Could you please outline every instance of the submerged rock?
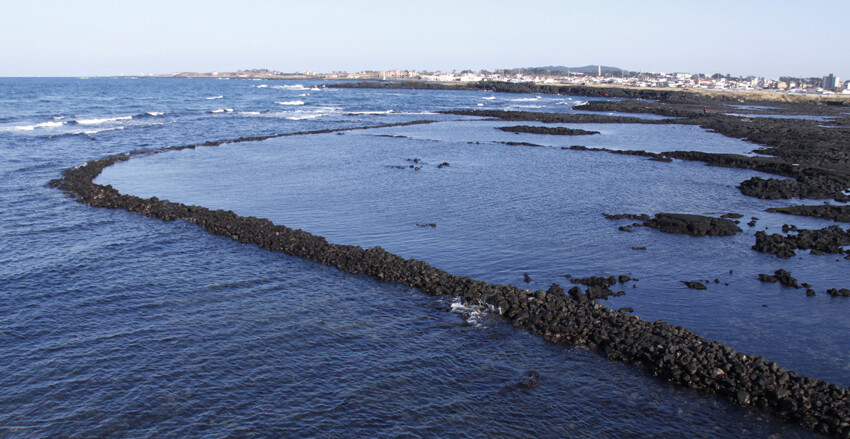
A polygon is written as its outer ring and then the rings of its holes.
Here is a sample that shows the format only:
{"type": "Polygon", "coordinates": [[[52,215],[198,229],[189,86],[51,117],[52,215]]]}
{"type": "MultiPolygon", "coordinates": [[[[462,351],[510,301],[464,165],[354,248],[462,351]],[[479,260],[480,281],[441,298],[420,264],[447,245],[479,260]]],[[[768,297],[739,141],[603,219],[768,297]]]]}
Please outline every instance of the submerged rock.
{"type": "Polygon", "coordinates": [[[691,289],[702,290],[706,290],[707,286],[698,281],[679,281],[681,282],[691,289]]]}
{"type": "Polygon", "coordinates": [[[841,289],[837,289],[833,288],[833,289],[826,290],[828,294],[833,297],[850,297],[850,289],[843,288],[841,289]]]}

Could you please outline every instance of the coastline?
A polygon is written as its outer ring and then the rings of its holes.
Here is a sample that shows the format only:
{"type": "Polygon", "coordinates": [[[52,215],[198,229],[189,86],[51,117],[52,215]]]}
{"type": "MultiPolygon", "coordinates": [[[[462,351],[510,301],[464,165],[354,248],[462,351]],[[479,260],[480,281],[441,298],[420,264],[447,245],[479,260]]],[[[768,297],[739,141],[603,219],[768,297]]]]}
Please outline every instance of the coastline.
{"type": "MultiPolygon", "coordinates": [[[[138,156],[183,149],[266,139],[282,135],[272,135],[165,148],[151,152],[129,153],[92,161],[82,166],[64,171],[62,179],[51,181],[50,186],[63,190],[78,201],[96,207],[121,208],[168,221],[182,219],[205,228],[208,232],[335,267],[346,273],[363,274],[377,279],[418,288],[427,294],[460,296],[466,303],[489,305],[499,310],[503,319],[553,342],[565,344],[583,344],[601,351],[609,358],[632,364],[655,376],[686,387],[720,395],[737,404],[767,409],[788,420],[797,421],[815,431],[840,437],[850,434],[850,391],[820,380],[800,376],[762,358],[744,355],[716,342],[711,342],[683,328],[660,322],[648,322],[622,311],[614,311],[570,292],[568,296],[561,287],[553,284],[547,291],[529,291],[510,286],[489,284],[450,274],[430,266],[427,262],[401,258],[378,247],[368,249],[328,243],[324,238],[253,217],[241,217],[229,211],[214,211],[198,206],[187,206],[154,198],[146,199],[121,194],[109,186],[94,185],[93,180],[106,166],[138,156]]],[[[306,135],[341,130],[323,130],[289,135],[306,135]]]]}
{"type": "Polygon", "coordinates": [[[816,95],[781,93],[758,91],[723,91],[719,90],[640,87],[625,87],[608,84],[586,84],[582,85],[558,83],[548,84],[500,82],[487,81],[458,83],[410,81],[374,81],[366,82],[354,80],[325,85],[330,88],[368,88],[413,89],[466,90],[482,90],[492,92],[542,94],[556,94],[592,97],[624,98],[629,99],[647,99],[684,102],[695,101],[784,103],[804,103],[825,104],[850,107],[850,95],[816,95]]]}

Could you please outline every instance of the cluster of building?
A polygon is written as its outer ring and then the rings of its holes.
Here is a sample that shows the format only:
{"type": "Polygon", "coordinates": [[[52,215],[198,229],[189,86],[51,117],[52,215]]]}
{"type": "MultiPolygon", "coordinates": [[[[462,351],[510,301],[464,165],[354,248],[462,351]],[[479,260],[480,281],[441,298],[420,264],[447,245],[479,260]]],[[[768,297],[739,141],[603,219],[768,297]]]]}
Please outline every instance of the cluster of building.
{"type": "Polygon", "coordinates": [[[364,71],[353,73],[342,72],[320,73],[309,71],[298,73],[285,73],[264,69],[240,70],[235,72],[187,73],[173,74],[169,76],[255,78],[262,79],[305,78],[326,79],[385,80],[399,80],[437,82],[471,82],[482,81],[527,82],[547,84],[611,85],[626,87],[653,87],[742,91],[762,90],[795,93],[824,94],[850,94],[850,81],[843,82],[836,76],[830,74],[821,78],[798,78],[784,77],[772,79],[761,77],[735,77],[717,74],[711,75],[688,73],[662,73],[630,72],[593,67],[594,72],[582,71],[548,71],[544,69],[532,69],[523,73],[522,69],[473,72],[469,70],[447,73],[410,70],[364,71]]]}
{"type": "Polygon", "coordinates": [[[374,72],[361,72],[356,75],[361,79],[404,80],[416,80],[438,82],[459,82],[492,81],[573,84],[607,84],[628,87],[655,87],[724,90],[737,91],[769,90],[797,93],[811,93],[828,94],[837,93],[850,94],[850,81],[841,82],[840,78],[830,74],[821,78],[791,78],[785,77],[773,79],[751,76],[743,78],[717,74],[709,76],[703,74],[681,73],[670,73],[602,72],[601,68],[594,74],[569,72],[565,74],[525,74],[521,71],[477,72],[468,71],[447,73],[438,72],[434,73],[405,70],[398,70],[374,72]]]}

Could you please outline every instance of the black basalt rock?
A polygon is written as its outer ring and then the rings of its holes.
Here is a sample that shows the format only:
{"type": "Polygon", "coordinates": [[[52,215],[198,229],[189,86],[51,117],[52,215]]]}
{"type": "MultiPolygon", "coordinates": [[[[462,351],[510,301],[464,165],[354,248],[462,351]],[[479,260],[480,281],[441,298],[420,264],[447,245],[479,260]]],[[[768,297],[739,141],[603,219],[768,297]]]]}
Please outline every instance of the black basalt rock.
{"type": "Polygon", "coordinates": [[[706,285],[702,284],[701,282],[695,281],[679,281],[681,282],[691,289],[701,290],[705,290],[707,289],[706,285]]]}
{"type": "Polygon", "coordinates": [[[733,221],[727,219],[689,214],[665,213],[658,213],[650,220],[644,221],[643,225],[649,227],[655,228],[666,233],[672,233],[687,234],[693,236],[730,236],[742,231],[733,221]]]}

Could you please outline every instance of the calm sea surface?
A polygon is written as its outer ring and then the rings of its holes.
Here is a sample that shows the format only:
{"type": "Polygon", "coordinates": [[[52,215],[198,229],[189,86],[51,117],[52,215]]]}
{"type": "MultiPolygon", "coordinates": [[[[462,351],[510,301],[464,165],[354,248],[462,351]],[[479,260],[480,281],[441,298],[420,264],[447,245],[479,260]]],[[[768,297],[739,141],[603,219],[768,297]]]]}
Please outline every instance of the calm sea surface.
{"type": "Polygon", "coordinates": [[[756,230],[778,231],[785,222],[812,229],[832,223],[765,213],[764,208],[790,204],[743,197],[734,186],[757,173],[684,162],[660,163],[639,157],[560,149],[571,145],[656,151],[677,150],[748,153],[758,146],[690,126],[589,124],[564,126],[601,131],[600,135],[571,137],[505,133],[495,128],[513,124],[434,113],[441,110],[478,108],[565,112],[588,98],[449,91],[319,89],[311,82],[192,79],[6,79],[0,79],[0,389],[0,437],[570,437],[812,437],[810,432],[708,396],[672,386],[587,349],[551,344],[500,322],[498,318],[417,291],[237,243],[181,221],[166,223],[126,212],[86,207],[45,186],[64,169],[117,153],[251,136],[429,120],[432,124],[278,138],[141,157],[107,168],[97,182],[130,194],[231,210],[325,236],[330,242],[381,247],[405,257],[416,257],[455,274],[536,289],[570,282],[563,276],[630,275],[640,280],[621,286],[629,294],[606,301],[610,308],[630,307],[644,319],[663,319],[746,353],[764,356],[794,370],[844,386],[850,385],[850,300],[828,297],[823,290],[850,286],[847,260],[804,254],[786,261],[750,250],[756,230]],[[735,237],[697,238],[638,228],[631,234],[616,230],[627,222],[606,220],[601,213],[653,213],[665,211],[717,215],[728,212],[744,213],[743,232],[735,237]],[[756,276],[783,268],[820,292],[810,299],[800,290],[757,282],[756,276]],[[688,290],[679,280],[712,279],[707,291],[688,290]],[[539,373],[539,388],[519,387],[531,371],[539,373]],[[529,142],[542,147],[509,145],[505,142],[529,142]],[[760,218],[754,228],[744,225],[753,216],[760,218]]]}

